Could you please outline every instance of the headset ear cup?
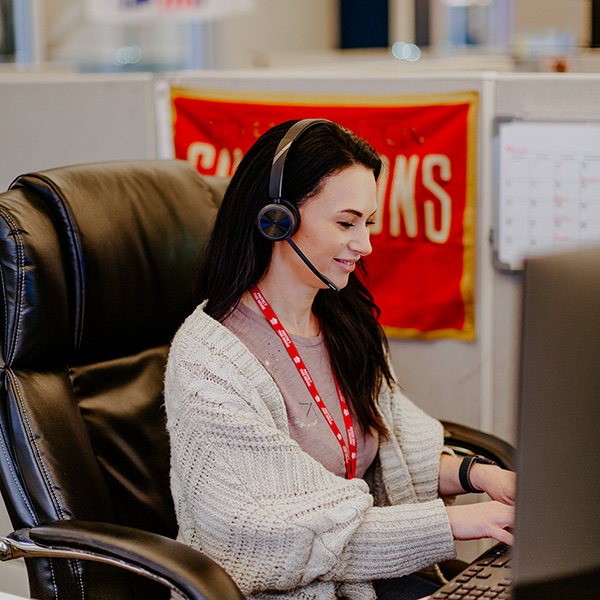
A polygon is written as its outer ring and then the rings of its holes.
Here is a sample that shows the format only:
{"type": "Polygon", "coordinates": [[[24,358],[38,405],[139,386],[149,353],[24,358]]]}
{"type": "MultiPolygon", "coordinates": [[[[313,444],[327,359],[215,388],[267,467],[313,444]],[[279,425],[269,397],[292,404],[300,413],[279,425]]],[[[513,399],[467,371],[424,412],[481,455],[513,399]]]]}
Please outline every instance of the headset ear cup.
{"type": "Polygon", "coordinates": [[[278,241],[294,235],[299,227],[300,219],[297,209],[292,205],[284,201],[267,205],[261,209],[258,215],[256,223],[261,234],[266,238],[272,241],[278,241]]]}

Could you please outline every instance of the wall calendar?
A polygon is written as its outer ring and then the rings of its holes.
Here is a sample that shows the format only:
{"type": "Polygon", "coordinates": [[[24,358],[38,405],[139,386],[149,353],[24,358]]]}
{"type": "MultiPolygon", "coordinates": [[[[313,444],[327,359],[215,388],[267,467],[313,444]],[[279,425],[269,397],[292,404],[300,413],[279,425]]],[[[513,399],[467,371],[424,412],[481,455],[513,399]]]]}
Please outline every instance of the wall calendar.
{"type": "Polygon", "coordinates": [[[600,122],[551,122],[511,120],[499,118],[496,122],[495,135],[497,200],[494,231],[492,236],[496,266],[502,269],[521,269],[525,258],[545,253],[571,250],[591,245],[600,245],[600,122]]]}

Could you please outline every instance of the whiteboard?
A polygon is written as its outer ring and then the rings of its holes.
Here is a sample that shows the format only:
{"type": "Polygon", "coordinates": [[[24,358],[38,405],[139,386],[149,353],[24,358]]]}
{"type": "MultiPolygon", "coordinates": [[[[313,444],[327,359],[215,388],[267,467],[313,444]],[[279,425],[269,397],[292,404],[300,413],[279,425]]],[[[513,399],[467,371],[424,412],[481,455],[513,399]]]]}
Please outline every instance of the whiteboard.
{"type": "Polygon", "coordinates": [[[600,122],[562,122],[522,121],[497,118],[495,130],[495,140],[497,179],[496,183],[497,195],[496,217],[493,235],[495,263],[501,269],[521,269],[525,257],[600,244],[600,122]]]}

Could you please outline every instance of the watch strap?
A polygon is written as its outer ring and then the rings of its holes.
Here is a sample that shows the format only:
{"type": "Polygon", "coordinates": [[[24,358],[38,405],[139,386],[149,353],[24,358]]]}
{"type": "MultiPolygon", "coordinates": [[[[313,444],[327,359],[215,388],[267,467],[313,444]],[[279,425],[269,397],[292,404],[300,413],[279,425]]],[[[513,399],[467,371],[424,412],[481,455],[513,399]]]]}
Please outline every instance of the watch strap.
{"type": "Polygon", "coordinates": [[[472,493],[481,493],[484,491],[475,488],[472,484],[470,478],[470,473],[474,464],[478,463],[491,465],[495,465],[495,462],[482,456],[466,456],[462,461],[459,468],[459,481],[465,492],[472,493]]]}

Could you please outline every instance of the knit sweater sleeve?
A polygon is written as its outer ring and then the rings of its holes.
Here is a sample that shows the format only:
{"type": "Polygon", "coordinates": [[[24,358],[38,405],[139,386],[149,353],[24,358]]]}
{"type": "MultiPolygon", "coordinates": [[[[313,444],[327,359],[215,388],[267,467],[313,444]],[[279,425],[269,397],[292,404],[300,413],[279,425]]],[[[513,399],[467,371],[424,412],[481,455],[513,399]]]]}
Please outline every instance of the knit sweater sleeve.
{"type": "Polygon", "coordinates": [[[245,595],[267,590],[288,590],[309,585],[315,581],[367,581],[384,576],[404,575],[454,554],[452,538],[441,500],[382,508],[373,507],[373,500],[363,480],[346,480],[333,475],[303,451],[288,435],[284,405],[276,385],[252,355],[221,330],[199,332],[188,323],[175,339],[170,353],[165,382],[165,395],[172,454],[172,488],[182,540],[213,557],[234,578],[245,595]]]}
{"type": "Polygon", "coordinates": [[[441,423],[428,415],[403,394],[397,383],[392,389],[384,385],[379,398],[379,407],[389,431],[393,433],[389,440],[380,447],[380,458],[388,467],[385,471],[386,487],[392,504],[429,501],[438,498],[440,458],[444,448],[444,432],[441,423]],[[403,460],[399,462],[395,460],[399,447],[403,460]],[[408,479],[411,485],[405,485],[408,479]]]}

